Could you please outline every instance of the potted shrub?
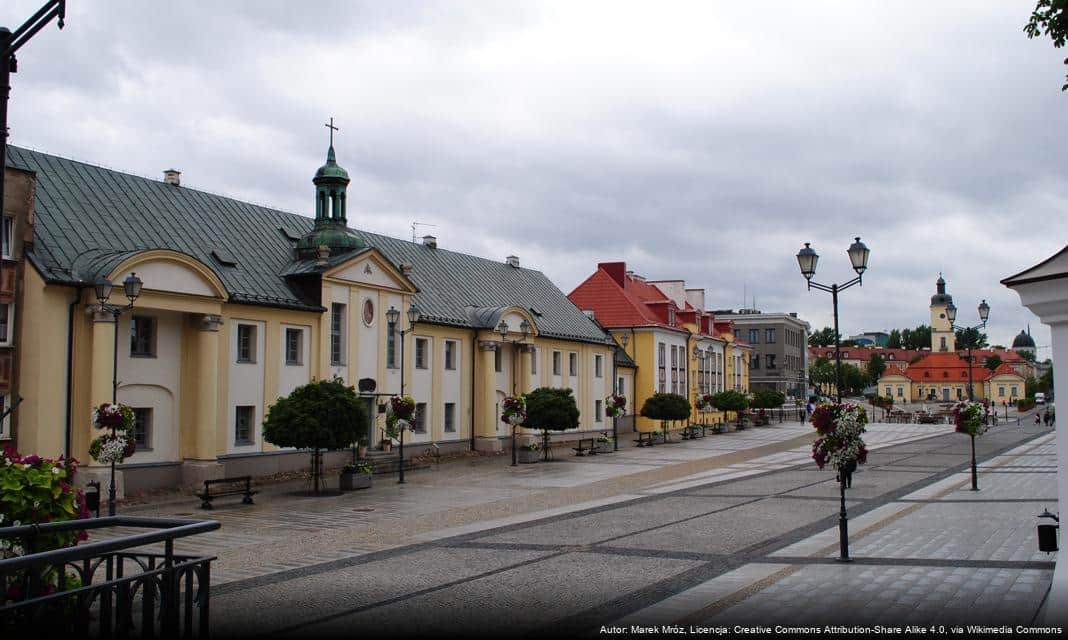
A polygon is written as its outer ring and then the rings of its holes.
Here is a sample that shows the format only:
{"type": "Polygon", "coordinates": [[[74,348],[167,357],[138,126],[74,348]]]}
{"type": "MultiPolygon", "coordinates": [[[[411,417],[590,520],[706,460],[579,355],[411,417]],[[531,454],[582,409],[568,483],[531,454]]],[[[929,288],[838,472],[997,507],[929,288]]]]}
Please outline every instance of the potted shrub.
{"type": "Polygon", "coordinates": [[[613,451],[613,438],[606,433],[602,433],[596,440],[596,453],[609,453],[613,451]]]}
{"type": "Polygon", "coordinates": [[[768,425],[769,419],[765,410],[780,407],[785,401],[785,397],[783,393],[776,390],[768,389],[759,389],[753,395],[752,406],[758,409],[757,425],[768,425]]]}
{"type": "Polygon", "coordinates": [[[331,380],[320,380],[297,387],[287,396],[279,398],[270,408],[263,423],[263,434],[264,440],[280,447],[293,447],[312,450],[312,469],[315,494],[320,493],[320,465],[316,464],[323,450],[335,450],[347,448],[353,443],[365,437],[369,422],[362,404],[353,387],[345,385],[341,378],[336,377],[331,380]]]}
{"type": "Polygon", "coordinates": [[[541,387],[531,392],[525,396],[527,417],[521,425],[527,428],[543,430],[543,450],[544,459],[548,461],[549,443],[548,431],[553,430],[562,431],[579,427],[579,411],[570,388],[559,389],[555,388],[541,387]]]}
{"type": "Polygon", "coordinates": [[[649,397],[643,405],[640,414],[645,417],[661,421],[661,424],[665,442],[669,442],[667,433],[669,421],[684,421],[688,419],[691,413],[691,406],[688,400],[681,395],[669,393],[656,393],[649,397]]]}
{"type": "Polygon", "coordinates": [[[531,441],[519,446],[517,452],[517,459],[519,463],[535,463],[539,461],[540,455],[540,448],[536,441],[531,440],[531,441]]]}
{"type": "Polygon", "coordinates": [[[346,464],[342,469],[339,478],[339,488],[343,491],[349,491],[359,489],[365,489],[372,486],[372,480],[373,466],[368,462],[358,462],[354,464],[350,463],[346,464]]]}
{"type": "Polygon", "coordinates": [[[719,410],[725,412],[732,411],[736,412],[738,422],[737,427],[739,430],[744,429],[744,425],[742,421],[742,413],[748,406],[748,400],[745,395],[738,391],[732,390],[727,390],[713,395],[713,405],[719,410]]]}

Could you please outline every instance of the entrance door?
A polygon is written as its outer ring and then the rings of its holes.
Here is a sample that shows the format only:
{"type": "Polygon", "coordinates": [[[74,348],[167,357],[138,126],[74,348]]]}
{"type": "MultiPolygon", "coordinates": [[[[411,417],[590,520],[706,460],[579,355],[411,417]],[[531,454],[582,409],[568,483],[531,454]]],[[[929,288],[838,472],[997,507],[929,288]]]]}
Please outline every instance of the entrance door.
{"type": "Polygon", "coordinates": [[[942,389],[943,395],[943,401],[948,402],[950,401],[950,391],[947,387],[942,389]]]}

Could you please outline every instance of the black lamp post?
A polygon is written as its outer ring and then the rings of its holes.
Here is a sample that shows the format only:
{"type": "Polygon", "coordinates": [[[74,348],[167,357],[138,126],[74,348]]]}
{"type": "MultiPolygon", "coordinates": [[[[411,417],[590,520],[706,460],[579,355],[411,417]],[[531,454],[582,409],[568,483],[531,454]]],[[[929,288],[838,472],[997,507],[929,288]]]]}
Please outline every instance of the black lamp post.
{"type": "MultiPolygon", "coordinates": [[[[854,285],[862,284],[862,277],[867,268],[870,251],[857,237],[847,251],[851,264],[858,276],[842,284],[825,285],[812,281],[818,260],[818,255],[808,242],[796,255],[802,275],[806,278],[808,288],[831,293],[832,297],[835,342],[836,402],[841,405],[842,385],[839,322],[838,317],[838,292],[854,285]]],[[[838,560],[842,562],[851,562],[848,551],[848,519],[846,510],[845,495],[847,481],[849,475],[844,468],[839,470],[840,498],[839,528],[840,534],[840,556],[838,560]]]]}
{"type": "MultiPolygon", "coordinates": [[[[509,332],[509,327],[506,321],[502,319],[496,328],[497,332],[501,335],[502,343],[511,343],[513,347],[511,356],[512,364],[512,396],[515,397],[517,393],[517,369],[516,356],[518,352],[518,344],[524,342],[529,335],[531,327],[529,322],[525,319],[520,322],[519,327],[522,337],[514,340],[509,340],[507,336],[509,332]]],[[[512,466],[517,466],[516,432],[516,424],[510,424],[511,430],[511,444],[512,466]]]]}
{"type": "MultiPolygon", "coordinates": [[[[405,336],[413,331],[420,318],[420,311],[412,302],[406,314],[409,321],[409,327],[406,331],[402,328],[399,332],[400,336],[400,397],[404,397],[404,379],[405,363],[404,354],[405,336]]],[[[399,445],[398,449],[399,461],[399,475],[398,484],[405,484],[404,471],[404,428],[399,429],[399,445]]],[[[388,328],[391,333],[397,332],[397,327],[401,313],[392,306],[386,313],[388,328]]]]}
{"type": "MultiPolygon", "coordinates": [[[[130,301],[126,306],[120,306],[107,304],[113,289],[113,283],[104,276],[98,277],[94,283],[94,291],[99,303],[99,310],[112,314],[114,327],[112,398],[112,405],[117,404],[117,360],[119,333],[118,328],[120,315],[133,308],[135,300],[140,296],[143,284],[142,280],[132,273],[123,280],[123,292],[130,301]]],[[[115,484],[115,461],[110,462],[110,477],[108,515],[115,516],[116,489],[115,484]]],[[[111,433],[114,435],[114,426],[111,433]]]]}
{"type": "MultiPolygon", "coordinates": [[[[958,326],[955,322],[957,315],[957,308],[951,303],[947,306],[946,315],[951,325],[951,330],[963,330],[968,339],[966,344],[968,367],[968,393],[969,401],[974,401],[973,376],[972,370],[973,362],[972,350],[974,345],[971,339],[971,332],[976,332],[980,329],[985,327],[989,316],[990,308],[984,298],[978,307],[978,311],[981,321],[978,325],[970,326],[958,326]]],[[[970,433],[971,447],[971,469],[972,491],[978,491],[977,480],[977,467],[975,451],[975,435],[970,433]]]]}
{"type": "Polygon", "coordinates": [[[7,110],[10,94],[10,74],[17,72],[16,52],[53,19],[57,18],[57,24],[60,29],[64,28],[65,10],[65,0],[49,0],[31,17],[13,32],[4,27],[0,27],[0,207],[4,201],[4,174],[6,166],[6,143],[8,135],[7,110]]]}
{"type": "MultiPolygon", "coordinates": [[[[694,397],[695,400],[694,405],[696,406],[699,395],[704,394],[703,384],[705,372],[704,365],[705,352],[699,345],[695,345],[692,351],[693,358],[697,363],[697,371],[695,372],[694,397]]],[[[703,427],[703,415],[702,417],[702,429],[703,427]]]]}
{"type": "MultiPolygon", "coordinates": [[[[615,390],[613,394],[623,395],[623,388],[617,388],[618,382],[618,372],[615,355],[615,349],[613,349],[613,375],[612,388],[615,390]]],[[[618,416],[615,412],[612,419],[613,433],[613,450],[618,452],[618,416]]],[[[620,341],[624,354],[626,354],[626,347],[629,341],[629,336],[626,334],[620,334],[620,341]]]]}

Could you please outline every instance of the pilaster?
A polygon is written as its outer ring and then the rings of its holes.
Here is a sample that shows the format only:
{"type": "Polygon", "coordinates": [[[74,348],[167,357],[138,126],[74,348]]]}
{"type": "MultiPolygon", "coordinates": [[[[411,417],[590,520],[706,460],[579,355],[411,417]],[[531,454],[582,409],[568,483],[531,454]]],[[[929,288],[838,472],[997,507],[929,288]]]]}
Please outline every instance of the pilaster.
{"type": "Polygon", "coordinates": [[[196,317],[197,332],[195,340],[197,357],[196,404],[194,408],[195,438],[194,459],[204,461],[214,461],[217,456],[216,444],[217,429],[221,427],[217,423],[217,412],[219,405],[218,391],[219,369],[219,329],[223,321],[221,315],[207,314],[196,317]]]}
{"type": "Polygon", "coordinates": [[[476,410],[476,430],[475,449],[479,451],[502,451],[502,445],[496,434],[496,415],[495,352],[500,346],[500,342],[486,341],[478,341],[479,364],[475,372],[480,393],[476,410]]]}

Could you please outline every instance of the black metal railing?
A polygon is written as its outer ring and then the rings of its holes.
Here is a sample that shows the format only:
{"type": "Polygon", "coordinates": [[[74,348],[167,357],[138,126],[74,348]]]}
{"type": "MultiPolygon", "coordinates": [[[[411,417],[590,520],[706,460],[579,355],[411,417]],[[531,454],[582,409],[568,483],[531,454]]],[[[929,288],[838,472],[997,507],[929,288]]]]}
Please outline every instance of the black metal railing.
{"type": "Polygon", "coordinates": [[[209,634],[210,563],[215,557],[175,555],[174,540],[221,528],[218,521],[124,516],[109,517],[0,528],[0,540],[20,542],[26,554],[0,560],[0,636],[7,637],[13,632],[28,632],[39,638],[71,633],[77,637],[206,638],[209,634]],[[129,527],[158,529],[75,546],[41,551],[35,551],[56,535],[111,527],[129,527]],[[138,547],[163,544],[162,552],[138,547]]]}

